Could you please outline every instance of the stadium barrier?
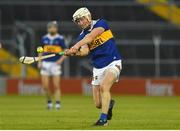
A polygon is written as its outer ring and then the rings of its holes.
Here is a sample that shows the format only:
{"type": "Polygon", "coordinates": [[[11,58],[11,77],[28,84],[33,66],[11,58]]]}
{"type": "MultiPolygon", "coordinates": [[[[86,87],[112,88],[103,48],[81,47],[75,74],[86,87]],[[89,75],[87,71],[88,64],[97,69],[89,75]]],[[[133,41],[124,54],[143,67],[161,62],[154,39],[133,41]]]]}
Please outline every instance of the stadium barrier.
{"type": "MultiPolygon", "coordinates": [[[[157,79],[153,78],[152,79],[140,78],[121,78],[119,82],[115,84],[113,88],[112,89],[112,93],[118,95],[138,95],[157,96],[175,96],[180,95],[180,79],[161,78],[157,79]]],[[[13,78],[11,79],[7,78],[4,82],[3,87],[0,91],[1,94],[11,94],[32,95],[39,95],[43,94],[43,90],[41,84],[41,80],[39,79],[19,79],[13,78]]],[[[61,89],[63,94],[78,94],[91,95],[91,79],[87,78],[83,79],[79,78],[74,78],[64,79],[64,77],[61,81],[61,89]]],[[[52,90],[53,92],[53,87],[52,90]]],[[[2,87],[2,83],[1,86],[2,87]]]]}

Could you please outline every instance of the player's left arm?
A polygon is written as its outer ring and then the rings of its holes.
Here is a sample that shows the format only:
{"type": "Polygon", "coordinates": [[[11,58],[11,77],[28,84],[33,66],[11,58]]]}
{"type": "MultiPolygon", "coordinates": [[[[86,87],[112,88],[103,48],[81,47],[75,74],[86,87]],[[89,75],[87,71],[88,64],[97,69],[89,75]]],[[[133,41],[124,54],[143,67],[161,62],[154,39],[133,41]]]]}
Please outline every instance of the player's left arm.
{"type": "MultiPolygon", "coordinates": [[[[64,60],[65,60],[67,56],[64,55],[55,62],[60,65],[61,64],[62,64],[64,60]]],[[[61,46],[63,49],[64,51],[66,48],[66,44],[65,46],[64,38],[61,42],[61,46]]]]}
{"type": "Polygon", "coordinates": [[[99,27],[95,28],[81,40],[74,45],[74,46],[70,48],[70,53],[77,53],[81,46],[91,43],[96,37],[102,34],[105,30],[103,27],[99,27]]]}

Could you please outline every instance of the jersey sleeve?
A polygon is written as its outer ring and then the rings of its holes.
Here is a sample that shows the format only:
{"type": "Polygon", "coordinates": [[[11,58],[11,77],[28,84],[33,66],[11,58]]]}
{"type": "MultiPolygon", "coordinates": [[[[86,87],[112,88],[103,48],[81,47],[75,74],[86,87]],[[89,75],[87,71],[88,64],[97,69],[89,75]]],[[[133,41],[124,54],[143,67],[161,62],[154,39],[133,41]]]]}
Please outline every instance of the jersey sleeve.
{"type": "Polygon", "coordinates": [[[102,19],[99,19],[94,26],[94,28],[102,27],[103,28],[106,30],[110,29],[109,28],[109,27],[106,21],[102,19]]]}

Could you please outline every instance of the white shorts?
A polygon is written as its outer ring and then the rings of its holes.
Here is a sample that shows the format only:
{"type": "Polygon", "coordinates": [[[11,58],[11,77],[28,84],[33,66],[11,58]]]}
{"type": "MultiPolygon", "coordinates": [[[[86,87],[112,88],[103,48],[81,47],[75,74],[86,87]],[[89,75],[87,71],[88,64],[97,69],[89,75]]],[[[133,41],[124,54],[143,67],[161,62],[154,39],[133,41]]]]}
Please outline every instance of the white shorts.
{"type": "Polygon", "coordinates": [[[42,75],[46,75],[50,76],[61,75],[62,71],[61,73],[61,66],[57,64],[54,62],[49,62],[43,61],[42,63],[42,67],[40,73],[42,75]]]}
{"type": "Polygon", "coordinates": [[[118,82],[120,73],[122,69],[122,64],[121,60],[118,60],[114,61],[105,67],[99,69],[95,68],[93,68],[93,79],[91,83],[93,85],[100,85],[101,82],[105,74],[105,71],[109,70],[113,72],[116,76],[116,82],[118,82]]]}

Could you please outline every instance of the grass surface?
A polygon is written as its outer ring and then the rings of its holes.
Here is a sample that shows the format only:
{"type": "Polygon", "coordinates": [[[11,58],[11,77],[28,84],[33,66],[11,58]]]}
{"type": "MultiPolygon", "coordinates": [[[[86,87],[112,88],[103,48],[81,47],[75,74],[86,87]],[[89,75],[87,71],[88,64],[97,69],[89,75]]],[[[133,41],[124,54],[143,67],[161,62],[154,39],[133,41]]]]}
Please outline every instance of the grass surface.
{"type": "Polygon", "coordinates": [[[91,126],[97,119],[99,115],[99,110],[95,108],[91,97],[79,96],[63,96],[62,103],[62,109],[58,111],[54,110],[49,111],[45,109],[45,102],[44,97],[40,96],[0,96],[0,129],[95,129],[156,129],[180,129],[180,97],[162,97],[124,96],[118,96],[114,97],[116,104],[114,110],[114,115],[112,119],[107,127],[95,127],[91,126]]]}

